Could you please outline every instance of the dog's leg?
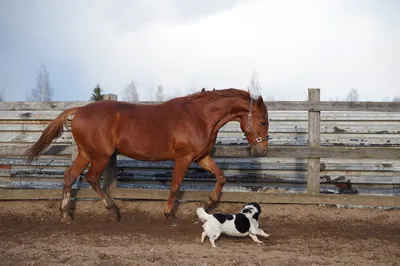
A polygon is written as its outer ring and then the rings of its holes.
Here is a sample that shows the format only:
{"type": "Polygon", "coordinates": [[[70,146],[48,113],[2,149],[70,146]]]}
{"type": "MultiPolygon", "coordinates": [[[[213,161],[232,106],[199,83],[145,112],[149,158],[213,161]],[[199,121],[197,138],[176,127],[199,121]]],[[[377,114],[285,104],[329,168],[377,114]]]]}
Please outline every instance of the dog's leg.
{"type": "Polygon", "coordinates": [[[250,233],[249,235],[253,241],[259,244],[262,244],[262,241],[258,240],[257,235],[250,233]]]}
{"type": "Polygon", "coordinates": [[[220,233],[218,232],[214,234],[210,236],[209,235],[209,239],[213,247],[216,248],[215,241],[216,240],[217,240],[220,235],[220,233]]]}
{"type": "Polygon", "coordinates": [[[209,238],[209,239],[212,245],[212,247],[216,248],[215,241],[217,239],[215,239],[213,237],[209,238]]]}
{"type": "Polygon", "coordinates": [[[201,237],[201,243],[204,243],[205,238],[207,234],[205,231],[203,231],[201,237]]]}
{"type": "Polygon", "coordinates": [[[270,234],[265,233],[262,229],[258,229],[257,231],[257,235],[267,238],[271,237],[270,236],[270,234]]]}

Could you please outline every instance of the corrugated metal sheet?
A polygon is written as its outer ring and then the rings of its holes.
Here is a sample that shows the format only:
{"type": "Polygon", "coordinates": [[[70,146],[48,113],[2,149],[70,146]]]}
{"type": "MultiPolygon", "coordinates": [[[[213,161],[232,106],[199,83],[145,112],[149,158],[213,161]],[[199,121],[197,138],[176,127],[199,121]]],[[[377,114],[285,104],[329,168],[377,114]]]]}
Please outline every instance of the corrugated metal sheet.
{"type": "MultiPolygon", "coordinates": [[[[229,181],[223,190],[247,191],[272,190],[296,192],[306,190],[306,159],[266,158],[217,158],[216,162],[225,173],[229,181]]],[[[400,113],[362,112],[321,112],[321,145],[372,146],[400,146],[400,113]]],[[[332,184],[332,180],[343,178],[350,181],[360,194],[400,195],[400,157],[399,160],[373,160],[321,159],[321,189],[326,192],[338,192],[339,188],[332,184]]],[[[62,156],[48,156],[28,167],[20,157],[0,158],[0,187],[31,188],[62,188],[64,170],[70,165],[71,160],[62,156]]],[[[16,145],[37,140],[49,121],[57,116],[62,111],[0,111],[0,145],[16,145]]],[[[118,186],[123,187],[155,188],[168,189],[171,178],[173,164],[169,162],[141,162],[118,155],[118,186]]],[[[288,145],[292,146],[307,145],[307,112],[277,111],[269,111],[270,125],[271,145],[288,145]]],[[[215,183],[215,178],[193,163],[184,181],[182,189],[200,189],[211,190],[215,183]]],[[[247,143],[236,121],[224,126],[218,135],[217,143],[241,145],[247,143]]],[[[54,142],[70,144],[72,140],[70,130],[66,126],[66,132],[54,142]]],[[[80,182],[79,186],[89,187],[86,182],[80,182]]]]}

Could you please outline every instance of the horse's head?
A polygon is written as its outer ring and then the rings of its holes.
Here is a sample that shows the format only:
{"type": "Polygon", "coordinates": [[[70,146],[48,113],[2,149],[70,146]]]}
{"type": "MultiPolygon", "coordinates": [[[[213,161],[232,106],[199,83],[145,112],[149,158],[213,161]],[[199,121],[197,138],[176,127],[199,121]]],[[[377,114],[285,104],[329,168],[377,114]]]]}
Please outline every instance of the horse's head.
{"type": "Polygon", "coordinates": [[[249,111],[247,115],[243,115],[240,120],[240,126],[246,137],[249,142],[248,149],[249,147],[252,151],[253,156],[265,156],[267,153],[269,136],[268,133],[269,128],[268,113],[267,108],[263,100],[262,96],[259,96],[257,100],[251,98],[250,100],[249,111]]]}

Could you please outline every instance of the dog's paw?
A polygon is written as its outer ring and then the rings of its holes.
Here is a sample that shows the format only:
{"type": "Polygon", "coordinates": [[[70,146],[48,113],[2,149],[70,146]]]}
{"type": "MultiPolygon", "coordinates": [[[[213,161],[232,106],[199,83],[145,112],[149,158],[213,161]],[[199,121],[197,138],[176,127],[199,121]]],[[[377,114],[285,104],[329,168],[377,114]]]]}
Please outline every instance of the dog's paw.
{"type": "Polygon", "coordinates": [[[263,242],[258,240],[258,241],[255,242],[258,244],[263,244],[263,242]]]}
{"type": "Polygon", "coordinates": [[[263,237],[268,238],[272,235],[270,234],[264,234],[263,237]]]}

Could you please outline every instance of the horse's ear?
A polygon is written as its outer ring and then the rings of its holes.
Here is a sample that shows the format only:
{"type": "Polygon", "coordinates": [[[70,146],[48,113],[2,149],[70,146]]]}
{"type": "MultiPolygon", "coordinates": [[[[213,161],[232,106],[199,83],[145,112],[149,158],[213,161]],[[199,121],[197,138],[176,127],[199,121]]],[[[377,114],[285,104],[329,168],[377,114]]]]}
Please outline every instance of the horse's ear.
{"type": "Polygon", "coordinates": [[[261,95],[260,95],[257,100],[257,106],[259,109],[262,105],[263,107],[264,101],[261,95]]]}
{"type": "Polygon", "coordinates": [[[205,92],[205,88],[204,87],[201,91],[201,92],[205,92]]]}

